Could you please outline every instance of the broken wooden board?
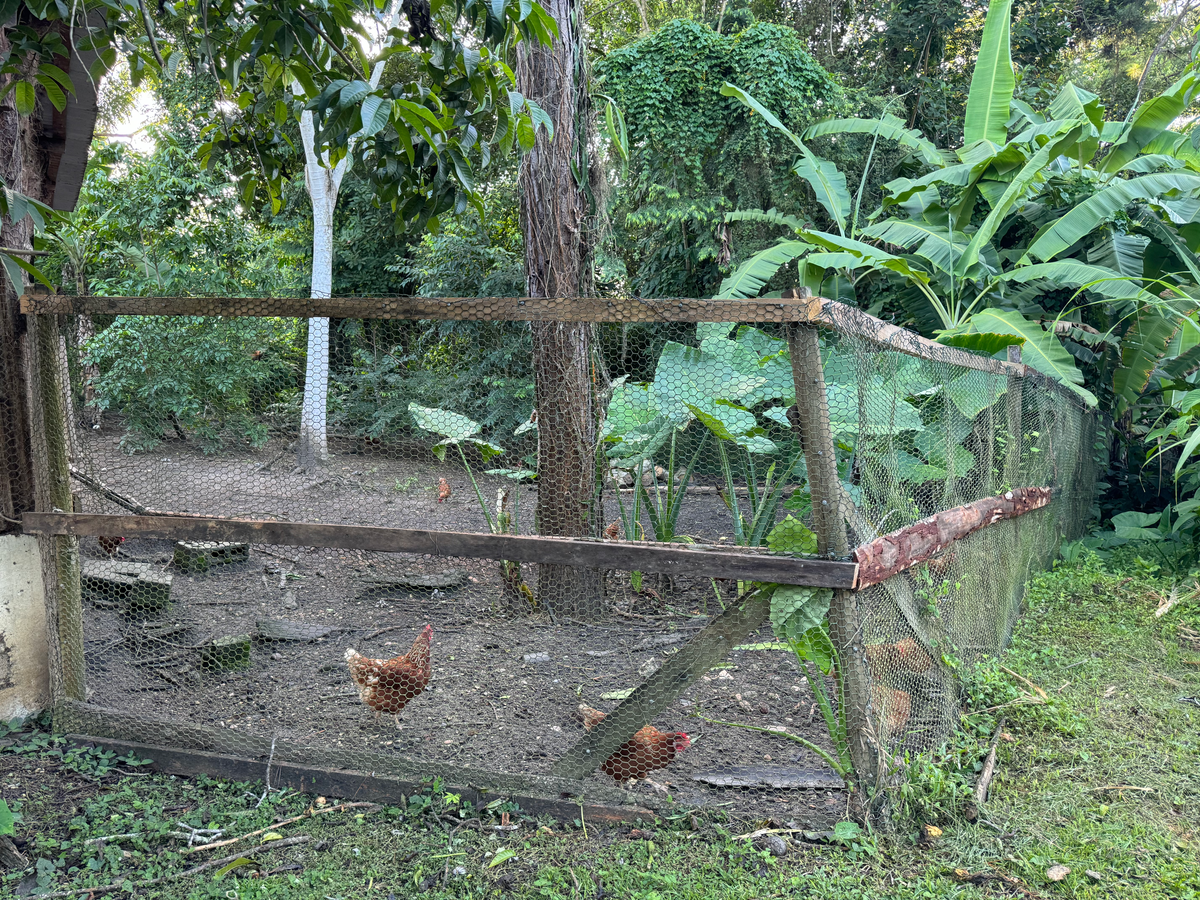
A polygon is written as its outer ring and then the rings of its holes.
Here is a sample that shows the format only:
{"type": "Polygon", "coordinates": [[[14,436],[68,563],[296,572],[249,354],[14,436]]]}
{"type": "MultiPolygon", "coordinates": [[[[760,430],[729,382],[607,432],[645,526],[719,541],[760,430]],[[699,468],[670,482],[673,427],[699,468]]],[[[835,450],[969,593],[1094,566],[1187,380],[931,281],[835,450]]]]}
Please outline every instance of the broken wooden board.
{"type": "Polygon", "coordinates": [[[160,572],[152,564],[122,560],[103,560],[86,558],[81,561],[81,588],[84,595],[93,600],[118,604],[137,612],[148,613],[162,610],[169,604],[173,578],[172,574],[160,572]]]}
{"type": "MultiPolygon", "coordinates": [[[[657,817],[654,811],[638,804],[634,795],[617,796],[597,802],[576,801],[571,793],[548,791],[536,782],[505,784],[512,790],[501,793],[483,786],[490,783],[474,772],[468,775],[447,777],[444,787],[478,808],[504,796],[516,803],[522,812],[537,817],[548,816],[567,823],[582,817],[591,824],[616,824],[639,821],[652,821],[657,817]]],[[[293,762],[281,752],[273,758],[270,770],[271,786],[335,798],[372,801],[387,804],[400,804],[408,797],[428,791],[428,782],[416,772],[400,776],[365,770],[339,769],[293,762]]],[[[201,774],[237,781],[262,780],[267,752],[257,758],[154,745],[128,740],[81,734],[67,734],[71,744],[104,748],[150,760],[149,768],[153,771],[188,777],[201,774]]],[[[241,753],[252,753],[254,748],[242,748],[241,753]]]]}
{"type": "Polygon", "coordinates": [[[249,544],[242,542],[195,541],[177,541],[174,550],[174,563],[182,571],[192,573],[206,572],[211,566],[221,565],[249,560],[249,544]]]}
{"type": "Polygon", "coordinates": [[[691,776],[693,781],[718,787],[755,788],[834,790],[843,790],[846,786],[842,778],[828,769],[820,769],[762,766],[738,766],[724,768],[710,772],[698,772],[691,776]]]}
{"type": "Polygon", "coordinates": [[[324,638],[349,629],[331,626],[278,619],[265,619],[256,621],[255,635],[259,640],[282,642],[306,642],[324,638]]]}
{"type": "Polygon", "coordinates": [[[468,575],[467,570],[460,568],[452,568],[436,574],[416,573],[404,573],[397,575],[364,575],[358,579],[364,593],[383,593],[393,590],[431,591],[436,589],[446,591],[459,588],[467,583],[468,575]]]}
{"type": "Polygon", "coordinates": [[[713,666],[725,658],[732,648],[757,631],[769,617],[770,597],[756,590],[738,604],[730,606],[680,649],[665,660],[660,668],[638,687],[597,725],[583,736],[552,768],[551,775],[581,780],[595,770],[640,729],[655,718],[713,666]]]}

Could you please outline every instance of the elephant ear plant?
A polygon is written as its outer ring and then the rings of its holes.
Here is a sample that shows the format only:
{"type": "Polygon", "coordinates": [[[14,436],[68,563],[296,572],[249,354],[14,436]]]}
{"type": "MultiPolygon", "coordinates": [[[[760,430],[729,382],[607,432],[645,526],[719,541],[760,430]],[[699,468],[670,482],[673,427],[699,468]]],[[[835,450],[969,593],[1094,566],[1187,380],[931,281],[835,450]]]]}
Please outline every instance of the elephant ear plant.
{"type": "MultiPolygon", "coordinates": [[[[442,438],[431,449],[439,460],[444,461],[448,448],[453,447],[460,457],[488,526],[489,532],[495,534],[518,533],[519,499],[515,500],[512,512],[508,508],[509,491],[505,488],[498,489],[495,513],[490,510],[463,449],[464,445],[475,446],[485,463],[505,453],[505,449],[478,436],[481,431],[480,424],[463,415],[446,410],[423,407],[415,403],[409,403],[409,411],[417,428],[442,438]]],[[[509,600],[522,601],[532,607],[537,605],[532,591],[524,581],[519,561],[501,560],[500,572],[509,600]]],[[[510,478],[517,482],[536,474],[525,470],[492,469],[488,473],[510,478]]]]}

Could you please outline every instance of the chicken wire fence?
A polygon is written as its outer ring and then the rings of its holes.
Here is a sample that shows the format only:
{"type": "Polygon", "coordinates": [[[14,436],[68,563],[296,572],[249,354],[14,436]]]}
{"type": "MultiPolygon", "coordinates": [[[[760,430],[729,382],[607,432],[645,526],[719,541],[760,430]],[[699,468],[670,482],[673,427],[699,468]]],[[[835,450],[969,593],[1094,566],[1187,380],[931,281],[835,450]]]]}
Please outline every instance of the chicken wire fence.
{"type": "Polygon", "coordinates": [[[237,314],[209,298],[123,301],[43,297],[30,306],[34,455],[40,462],[42,524],[51,625],[56,727],[65,732],[268,759],[419,779],[434,776],[502,794],[565,796],[651,808],[675,804],[814,821],[844,814],[843,779],[888,784],[908,754],[936,750],[956,724],[961,673],[1005,644],[1029,575],[1088,518],[1094,482],[1095,419],[1070,391],[1021,367],[940,347],[834,304],[685,302],[593,301],[522,313],[525,301],[441,303],[408,299],[323,301],[335,318],[304,320],[305,301],[238,300],[237,314]],[[542,534],[573,538],[547,557],[537,540],[509,541],[511,560],[479,543],[542,534]],[[110,529],[68,527],[62,514],[125,516],[110,529]],[[984,527],[960,512],[1008,498],[1017,511],[984,510],[984,527]],[[928,533],[933,515],[933,551],[883,536],[928,533]],[[852,592],[853,560],[877,582],[852,592]],[[685,555],[639,558],[639,547],[685,555]]]}

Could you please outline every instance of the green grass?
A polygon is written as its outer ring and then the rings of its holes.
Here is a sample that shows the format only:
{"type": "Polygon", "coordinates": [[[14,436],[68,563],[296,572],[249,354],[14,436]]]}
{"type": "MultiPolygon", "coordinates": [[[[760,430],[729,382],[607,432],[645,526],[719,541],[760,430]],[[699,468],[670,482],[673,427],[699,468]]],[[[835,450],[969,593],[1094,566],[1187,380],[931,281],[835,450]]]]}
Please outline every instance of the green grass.
{"type": "Polygon", "coordinates": [[[565,898],[662,898],[876,898],[1075,897],[1200,898],[1200,708],[1178,698],[1200,695],[1200,653],[1180,647],[1179,623],[1200,631],[1200,601],[1190,601],[1158,620],[1153,611],[1170,586],[1143,566],[1110,561],[1108,570],[1094,559],[1037,578],[1009,652],[971,674],[962,734],[937,757],[909,760],[910,782],[894,799],[896,830],[890,835],[844,835],[841,843],[800,841],[780,860],[736,837],[754,827],[691,814],[636,829],[522,820],[518,832],[494,831],[504,807],[471,811],[435,786],[403,807],[352,809],[315,816],[277,829],[280,837],[310,836],[310,842],[273,851],[257,837],[229,848],[185,855],[179,824],[241,835],[320,807],[315,797],[275,792],[256,810],[263,786],[152,775],[134,760],[66,749],[43,731],[25,730],[0,740],[0,794],[21,815],[14,828],[37,867],[3,877],[0,894],[41,885],[49,890],[115,883],[175,875],[202,860],[242,850],[253,861],[218,877],[216,869],[137,891],[146,898],[311,898],[466,897],[565,898]],[[962,819],[963,802],[1001,716],[1005,721],[992,797],[973,824],[962,819]],[[915,841],[921,822],[941,825],[945,834],[930,847],[915,841]],[[1045,872],[1056,864],[1072,869],[1063,881],[1051,882],[1045,872]],[[135,832],[141,836],[99,844],[92,838],[135,832]]]}

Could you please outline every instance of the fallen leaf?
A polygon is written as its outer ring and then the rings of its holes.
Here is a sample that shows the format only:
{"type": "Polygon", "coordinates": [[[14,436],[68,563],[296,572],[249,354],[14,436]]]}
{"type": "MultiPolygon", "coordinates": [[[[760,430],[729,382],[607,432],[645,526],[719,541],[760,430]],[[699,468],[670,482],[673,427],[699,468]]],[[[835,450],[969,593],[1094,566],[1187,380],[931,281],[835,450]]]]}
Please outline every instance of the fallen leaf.
{"type": "Polygon", "coordinates": [[[256,864],[254,860],[246,857],[240,857],[217,871],[213,877],[220,878],[232,871],[243,866],[256,864]]]}
{"type": "Polygon", "coordinates": [[[1046,877],[1050,880],[1056,882],[1060,882],[1065,879],[1067,875],[1071,874],[1071,869],[1062,865],[1056,865],[1049,868],[1046,872],[1046,877]]]}
{"type": "Polygon", "coordinates": [[[282,835],[276,832],[268,832],[262,836],[260,843],[266,843],[268,842],[282,839],[282,835]]]}
{"type": "Polygon", "coordinates": [[[1113,685],[1108,687],[1105,691],[1103,695],[1106,698],[1110,698],[1114,695],[1117,690],[1117,686],[1113,685]]]}
{"type": "Polygon", "coordinates": [[[496,852],[488,864],[488,868],[495,867],[517,856],[516,851],[502,847],[496,851],[496,852]]]}
{"type": "Polygon", "coordinates": [[[1098,872],[1094,870],[1085,870],[1085,875],[1094,880],[1098,882],[1103,880],[1103,876],[1098,872]]]}

